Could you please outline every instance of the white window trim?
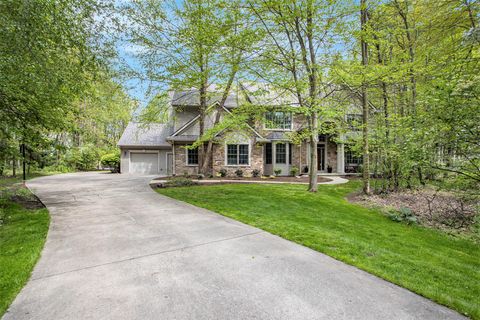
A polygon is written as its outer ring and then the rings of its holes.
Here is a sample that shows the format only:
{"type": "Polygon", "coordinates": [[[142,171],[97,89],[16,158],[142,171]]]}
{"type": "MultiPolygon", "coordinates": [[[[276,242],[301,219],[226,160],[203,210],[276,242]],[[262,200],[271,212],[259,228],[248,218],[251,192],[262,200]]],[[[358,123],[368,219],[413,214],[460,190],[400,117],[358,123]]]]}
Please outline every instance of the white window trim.
{"type": "MultiPolygon", "coordinates": [[[[246,143],[229,143],[225,142],[224,147],[224,156],[225,166],[228,167],[250,167],[251,165],[251,151],[252,147],[250,142],[246,143]],[[228,164],[228,145],[237,145],[237,150],[238,152],[238,146],[241,145],[248,145],[248,164],[233,164],[228,164]]],[[[237,152],[237,163],[238,163],[239,152],[238,154],[237,152]]]]}
{"type": "Polygon", "coordinates": [[[199,166],[198,162],[197,164],[190,164],[188,161],[188,150],[190,149],[185,148],[185,165],[188,167],[197,167],[199,166]]]}
{"type": "Polygon", "coordinates": [[[278,131],[285,132],[292,131],[293,129],[293,112],[289,112],[281,111],[279,112],[290,113],[291,116],[290,127],[289,129],[275,128],[267,128],[266,125],[266,112],[264,113],[263,120],[263,130],[268,131],[278,131]]]}

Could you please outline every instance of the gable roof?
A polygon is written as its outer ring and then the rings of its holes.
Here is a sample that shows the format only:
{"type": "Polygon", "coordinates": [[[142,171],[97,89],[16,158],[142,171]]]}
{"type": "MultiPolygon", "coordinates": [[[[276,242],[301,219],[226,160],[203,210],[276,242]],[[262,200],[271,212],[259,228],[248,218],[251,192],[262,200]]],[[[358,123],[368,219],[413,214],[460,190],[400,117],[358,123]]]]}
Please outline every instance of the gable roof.
{"type": "Polygon", "coordinates": [[[166,138],[173,132],[173,126],[169,123],[159,123],[145,124],[137,122],[129,122],[120,139],[117,145],[121,147],[131,146],[133,147],[137,146],[154,147],[170,147],[171,145],[167,142],[166,138]]]}
{"type": "MultiPolygon", "coordinates": [[[[180,139],[180,138],[179,134],[185,131],[189,128],[196,124],[199,121],[200,115],[197,115],[176,131],[170,136],[166,139],[172,141],[174,141],[180,139]]],[[[247,124],[247,126],[259,139],[264,140],[264,136],[263,138],[254,128],[247,124]]],[[[206,119],[206,127],[209,128],[213,127],[213,122],[208,120],[213,120],[211,119],[206,119]]],[[[224,106],[223,109],[226,113],[230,114],[231,112],[229,109],[224,106]]],[[[217,106],[218,106],[219,102],[218,101],[213,104],[217,106]]],[[[216,135],[220,134],[220,132],[216,135]]],[[[198,136],[194,136],[196,137],[198,138],[198,136]]]]}

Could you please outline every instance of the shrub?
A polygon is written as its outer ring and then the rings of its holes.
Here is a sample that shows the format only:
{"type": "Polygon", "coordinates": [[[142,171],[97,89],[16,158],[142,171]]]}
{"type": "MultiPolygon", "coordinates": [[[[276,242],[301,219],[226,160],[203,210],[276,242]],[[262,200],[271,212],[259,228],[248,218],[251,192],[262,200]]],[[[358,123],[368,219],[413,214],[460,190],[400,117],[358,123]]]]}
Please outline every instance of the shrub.
{"type": "Polygon", "coordinates": [[[255,177],[259,177],[260,175],[260,170],[256,169],[255,168],[252,172],[252,176],[255,177]]]}
{"type": "Polygon", "coordinates": [[[239,169],[238,168],[235,172],[236,176],[239,177],[243,177],[243,170],[239,169]]]}
{"type": "Polygon", "coordinates": [[[227,173],[227,170],[226,169],[223,169],[219,170],[219,173],[221,177],[226,177],[227,173]]]}
{"type": "Polygon", "coordinates": [[[393,221],[398,222],[405,222],[408,224],[413,224],[417,223],[417,219],[416,217],[410,209],[405,207],[401,207],[398,211],[394,209],[390,210],[387,214],[389,218],[393,221]]]}
{"type": "Polygon", "coordinates": [[[293,166],[290,171],[291,176],[298,176],[296,175],[300,172],[299,171],[298,167],[293,166]]]}
{"type": "Polygon", "coordinates": [[[164,185],[166,187],[180,187],[189,186],[198,185],[198,183],[190,179],[183,177],[176,177],[167,181],[164,185]]]}
{"type": "Polygon", "coordinates": [[[282,170],[278,168],[274,169],[274,172],[275,176],[279,176],[282,172],[282,170]]]}
{"type": "Polygon", "coordinates": [[[102,166],[110,168],[111,172],[116,173],[120,172],[120,155],[117,153],[110,153],[103,155],[101,158],[101,162],[102,166]]]}
{"type": "Polygon", "coordinates": [[[98,163],[99,159],[99,154],[93,145],[88,145],[81,148],[73,148],[66,154],[65,161],[69,167],[73,168],[73,169],[85,171],[89,170],[93,170],[97,168],[98,163]]]}

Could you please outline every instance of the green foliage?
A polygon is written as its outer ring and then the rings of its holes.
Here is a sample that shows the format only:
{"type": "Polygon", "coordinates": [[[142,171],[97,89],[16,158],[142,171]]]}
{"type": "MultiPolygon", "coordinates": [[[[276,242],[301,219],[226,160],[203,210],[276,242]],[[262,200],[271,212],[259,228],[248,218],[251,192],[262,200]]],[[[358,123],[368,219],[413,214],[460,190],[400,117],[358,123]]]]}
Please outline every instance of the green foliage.
{"type": "Polygon", "coordinates": [[[291,167],[290,171],[290,175],[293,176],[297,176],[299,172],[299,168],[295,166],[294,166],[292,167],[291,167]]]}
{"type": "Polygon", "coordinates": [[[405,207],[403,207],[398,210],[392,209],[388,211],[387,215],[390,219],[391,220],[397,222],[404,222],[408,224],[413,224],[417,223],[417,219],[416,217],[410,209],[405,207]]]}
{"type": "Polygon", "coordinates": [[[241,169],[237,169],[235,172],[236,176],[239,177],[243,177],[243,170],[241,169]]]}
{"type": "Polygon", "coordinates": [[[102,166],[110,168],[113,173],[115,173],[119,172],[120,168],[120,155],[117,151],[117,153],[110,153],[106,154],[101,157],[101,162],[102,166]]]}
{"type": "Polygon", "coordinates": [[[219,170],[219,173],[221,177],[226,177],[227,173],[227,170],[222,168],[222,169],[219,170]]]}
{"type": "Polygon", "coordinates": [[[260,170],[256,169],[252,170],[252,176],[255,177],[259,177],[261,173],[260,170]]]}
{"type": "Polygon", "coordinates": [[[99,153],[94,147],[90,145],[91,146],[87,146],[79,148],[73,148],[68,151],[65,158],[65,161],[68,166],[77,170],[85,171],[92,170],[96,169],[100,160],[99,153]]]}
{"type": "Polygon", "coordinates": [[[165,184],[164,182],[164,187],[180,187],[197,185],[199,183],[197,182],[196,182],[191,179],[183,177],[175,177],[171,179],[169,179],[165,184]]]}
{"type": "Polygon", "coordinates": [[[282,169],[278,168],[276,168],[273,170],[275,175],[278,176],[282,173],[282,169]]]}

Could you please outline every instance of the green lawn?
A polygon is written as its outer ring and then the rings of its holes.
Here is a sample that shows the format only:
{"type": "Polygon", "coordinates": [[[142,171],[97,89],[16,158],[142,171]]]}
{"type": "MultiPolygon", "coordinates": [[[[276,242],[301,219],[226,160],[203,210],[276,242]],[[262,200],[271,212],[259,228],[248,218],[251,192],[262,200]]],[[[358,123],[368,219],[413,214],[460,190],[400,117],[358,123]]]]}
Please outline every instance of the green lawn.
{"type": "Polygon", "coordinates": [[[35,264],[39,257],[45,241],[48,230],[49,222],[49,215],[47,209],[27,209],[20,205],[11,201],[10,197],[13,193],[20,194],[25,197],[31,196],[28,190],[22,187],[18,183],[19,179],[9,178],[10,179],[0,178],[0,317],[2,316],[10,304],[27,281],[35,264]]]}
{"type": "Polygon", "coordinates": [[[318,194],[305,193],[305,186],[297,185],[247,185],[239,184],[158,189],[159,193],[211,210],[262,229],[316,250],[388,280],[456,310],[475,319],[480,319],[480,245],[466,239],[452,237],[435,230],[393,222],[377,211],[349,203],[343,197],[359,188],[358,182],[349,182],[348,184],[335,186],[320,185],[318,194]]]}

